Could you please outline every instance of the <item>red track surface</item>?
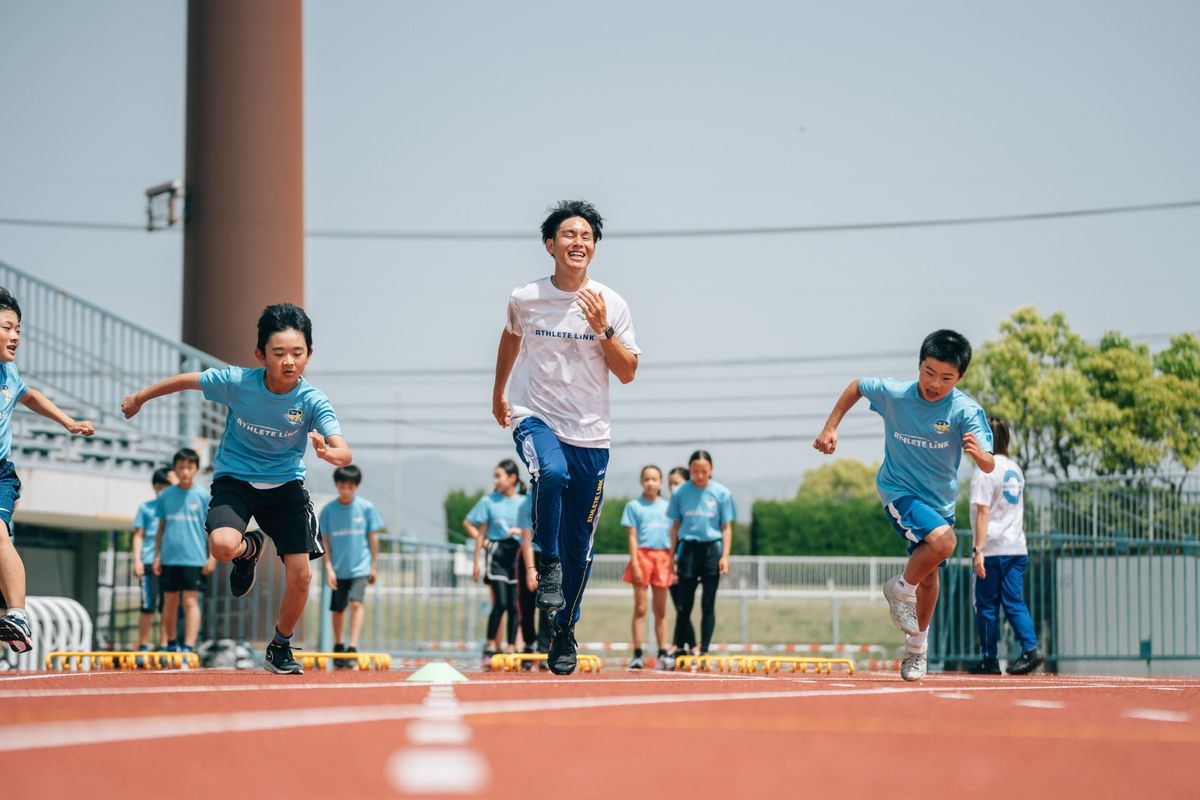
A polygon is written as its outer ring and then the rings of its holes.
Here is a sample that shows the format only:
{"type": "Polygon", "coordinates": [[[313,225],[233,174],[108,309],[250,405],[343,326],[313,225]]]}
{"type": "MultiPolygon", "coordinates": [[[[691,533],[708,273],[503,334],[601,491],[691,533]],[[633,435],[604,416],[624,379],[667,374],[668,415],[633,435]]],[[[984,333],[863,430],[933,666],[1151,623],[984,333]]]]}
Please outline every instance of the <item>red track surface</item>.
{"type": "Polygon", "coordinates": [[[296,677],[227,672],[52,674],[0,677],[0,768],[6,797],[39,798],[391,798],[402,796],[550,797],[565,800],[646,794],[664,797],[928,796],[947,797],[1161,798],[1200,797],[1200,680],[1031,677],[932,676],[920,684],[906,684],[893,675],[732,677],[610,670],[562,679],[541,673],[479,675],[451,689],[403,682],[408,673],[319,673],[296,677]]]}

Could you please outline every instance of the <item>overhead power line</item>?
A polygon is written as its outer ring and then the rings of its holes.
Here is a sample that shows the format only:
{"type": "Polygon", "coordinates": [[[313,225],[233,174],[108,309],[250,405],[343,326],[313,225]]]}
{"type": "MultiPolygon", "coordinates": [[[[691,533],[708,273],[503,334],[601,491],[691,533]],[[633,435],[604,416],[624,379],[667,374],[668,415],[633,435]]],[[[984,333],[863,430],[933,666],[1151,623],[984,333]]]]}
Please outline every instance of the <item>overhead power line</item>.
{"type": "MultiPolygon", "coordinates": [[[[875,222],[684,229],[613,230],[605,235],[610,239],[669,239],[785,235],[942,227],[1040,221],[1177,210],[1200,207],[1200,200],[1181,201],[1025,213],[875,222]]],[[[538,235],[536,231],[455,231],[311,229],[305,232],[306,238],[336,240],[424,241],[532,241],[538,235]]],[[[0,217],[0,225],[116,231],[145,231],[145,224],[0,217]]]]}
{"type": "MultiPolygon", "coordinates": [[[[614,442],[612,448],[630,448],[676,446],[687,447],[700,445],[706,446],[733,444],[761,444],[806,442],[811,444],[815,434],[780,434],[779,435],[751,436],[709,437],[704,436],[674,439],[644,440],[633,439],[614,442]]],[[[442,443],[434,442],[412,443],[360,442],[354,445],[354,450],[386,450],[390,451],[423,450],[469,451],[511,449],[512,442],[502,439],[494,442],[456,443],[442,443]]],[[[882,439],[881,434],[877,432],[839,433],[839,441],[866,439],[882,439]]]]}

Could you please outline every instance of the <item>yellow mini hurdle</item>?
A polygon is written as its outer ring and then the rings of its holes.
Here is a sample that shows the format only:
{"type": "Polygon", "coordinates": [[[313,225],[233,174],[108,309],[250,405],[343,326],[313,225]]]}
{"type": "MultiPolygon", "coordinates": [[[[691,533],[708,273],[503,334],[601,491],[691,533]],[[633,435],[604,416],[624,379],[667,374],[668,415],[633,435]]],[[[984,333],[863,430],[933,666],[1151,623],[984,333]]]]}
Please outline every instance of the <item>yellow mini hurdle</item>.
{"type": "MultiPolygon", "coordinates": [[[[497,653],[492,656],[488,667],[494,671],[519,671],[524,663],[545,662],[548,655],[540,653],[497,653]]],[[[602,661],[599,657],[588,654],[581,654],[577,656],[578,666],[581,672],[600,672],[602,665],[602,661]]]]}
{"type": "Polygon", "coordinates": [[[304,668],[324,669],[335,659],[345,662],[353,662],[353,668],[360,670],[386,670],[391,669],[392,660],[390,654],[370,652],[359,653],[355,652],[311,652],[295,651],[293,654],[304,668]]]}
{"type": "Polygon", "coordinates": [[[79,670],[85,667],[92,669],[153,669],[189,667],[198,669],[200,665],[199,656],[193,652],[161,651],[52,651],[45,657],[45,668],[56,670],[79,670]]]}
{"type": "Polygon", "coordinates": [[[818,673],[831,674],[834,666],[844,666],[849,674],[854,674],[854,662],[847,658],[829,658],[802,656],[755,655],[739,655],[683,655],[676,657],[675,666],[676,670],[734,672],[745,673],[757,673],[760,667],[765,674],[780,672],[783,667],[790,667],[790,673],[814,671],[818,673]]]}

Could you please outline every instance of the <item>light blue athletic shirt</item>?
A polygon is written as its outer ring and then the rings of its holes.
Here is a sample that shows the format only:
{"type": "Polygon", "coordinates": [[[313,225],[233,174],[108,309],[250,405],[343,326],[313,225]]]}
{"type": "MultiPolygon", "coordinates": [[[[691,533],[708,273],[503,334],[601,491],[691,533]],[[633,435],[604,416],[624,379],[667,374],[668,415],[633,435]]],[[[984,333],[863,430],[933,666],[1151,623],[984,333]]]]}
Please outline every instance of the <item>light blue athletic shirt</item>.
{"type": "Polygon", "coordinates": [[[11,419],[16,404],[29,389],[21,378],[14,363],[9,362],[0,364],[0,459],[8,459],[11,450],[12,434],[11,419]]]}
{"type": "Polygon", "coordinates": [[[325,394],[302,378],[292,390],[285,394],[271,393],[265,385],[265,368],[252,369],[230,366],[223,369],[208,369],[201,374],[200,383],[205,398],[228,406],[225,430],[216,453],[214,478],[229,476],[248,482],[283,483],[304,478],[306,469],[303,458],[310,430],[315,430],[326,437],[342,434],[333,408],[325,394]]]}
{"type": "Polygon", "coordinates": [[[346,580],[370,575],[371,561],[368,533],[384,527],[383,520],[373,504],[360,496],[356,496],[347,506],[336,500],[325,505],[320,514],[319,521],[320,531],[323,536],[329,537],[332,551],[332,565],[336,578],[346,580]]]}
{"type": "Polygon", "coordinates": [[[954,515],[958,478],[957,474],[962,456],[962,440],[965,433],[973,433],[984,451],[992,452],[993,436],[983,408],[966,394],[956,389],[934,404],[920,396],[918,382],[889,379],[861,378],[859,382],[859,390],[870,402],[870,408],[883,418],[885,426],[885,455],[876,479],[879,494],[885,506],[904,496],[916,497],[948,519],[954,515]]]}
{"type": "MultiPolygon", "coordinates": [[[[525,495],[525,500],[518,511],[516,527],[518,528],[532,530],[532,518],[533,502],[532,495],[525,495]]],[[[541,550],[537,543],[531,539],[531,546],[534,553],[540,553],[541,550]]]]}
{"type": "Polygon", "coordinates": [[[670,521],[667,516],[668,502],[661,497],[649,502],[642,496],[628,502],[625,507],[620,522],[621,526],[637,528],[637,547],[642,548],[670,550],[670,521]]]}
{"type": "Polygon", "coordinates": [[[208,541],[204,525],[211,497],[208,489],[194,485],[191,489],[184,490],[176,486],[167,487],[160,494],[156,502],[159,519],[165,521],[160,548],[161,563],[165,566],[181,566],[200,567],[205,565],[209,556],[208,541]]]}
{"type": "Polygon", "coordinates": [[[722,525],[734,522],[736,513],[733,499],[729,490],[721,484],[711,479],[704,489],[697,488],[690,480],[678,486],[673,492],[668,505],[667,516],[672,520],[681,522],[678,534],[680,540],[708,542],[722,540],[722,525]]]}
{"type": "Polygon", "coordinates": [[[134,520],[134,527],[142,529],[144,533],[143,542],[140,553],[141,563],[146,564],[152,563],[154,559],[155,541],[157,536],[159,519],[157,513],[158,497],[140,505],[134,520]]]}
{"type": "Polygon", "coordinates": [[[512,538],[508,530],[518,526],[518,518],[521,507],[526,501],[526,496],[518,494],[510,498],[494,490],[480,499],[467,515],[467,520],[477,526],[487,523],[486,539],[490,541],[502,541],[512,538]]]}

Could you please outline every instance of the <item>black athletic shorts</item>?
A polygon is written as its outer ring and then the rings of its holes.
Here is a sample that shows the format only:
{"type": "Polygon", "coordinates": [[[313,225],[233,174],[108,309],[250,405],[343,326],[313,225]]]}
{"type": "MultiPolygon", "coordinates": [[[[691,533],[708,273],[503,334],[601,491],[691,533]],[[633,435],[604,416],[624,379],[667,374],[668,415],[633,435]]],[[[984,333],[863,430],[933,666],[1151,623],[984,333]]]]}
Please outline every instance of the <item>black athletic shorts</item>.
{"type": "Polygon", "coordinates": [[[211,488],[211,500],[206,521],[206,529],[210,534],[216,529],[226,527],[245,532],[252,516],[259,527],[274,543],[277,554],[282,559],[284,555],[306,553],[312,559],[320,558],[324,553],[320,538],[317,519],[311,501],[302,481],[294,480],[272,489],[258,489],[244,481],[224,475],[213,481],[211,488]]]}
{"type": "Polygon", "coordinates": [[[678,558],[678,575],[682,578],[692,578],[719,574],[719,562],[721,557],[722,541],[703,542],[692,540],[681,540],[678,558]]]}
{"type": "Polygon", "coordinates": [[[350,602],[363,602],[368,581],[367,576],[346,579],[338,578],[336,587],[331,594],[330,611],[335,613],[344,611],[350,602]]]}
{"type": "Polygon", "coordinates": [[[176,566],[162,565],[159,586],[162,593],[171,593],[181,591],[200,591],[207,579],[203,574],[202,567],[188,566],[176,566]]]}

